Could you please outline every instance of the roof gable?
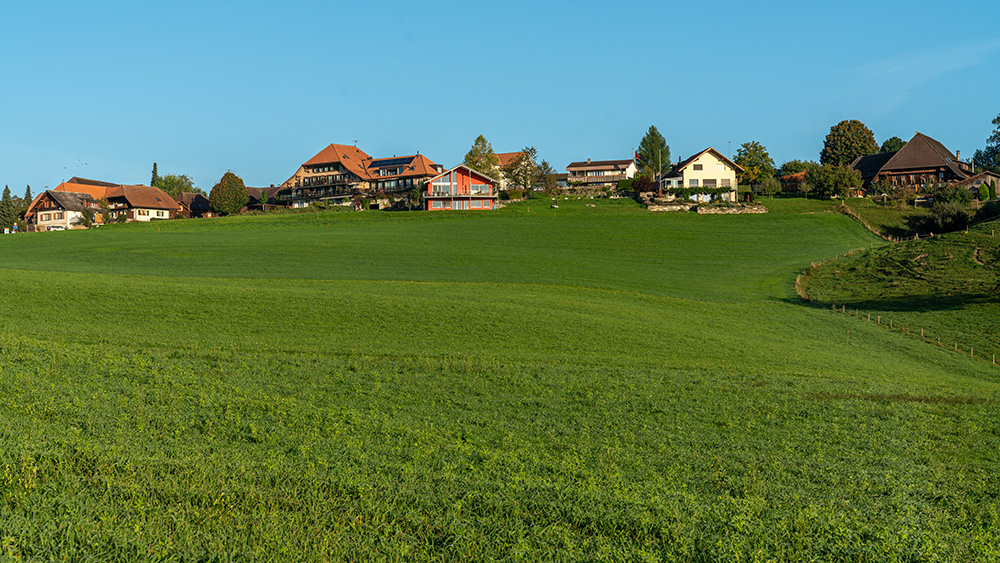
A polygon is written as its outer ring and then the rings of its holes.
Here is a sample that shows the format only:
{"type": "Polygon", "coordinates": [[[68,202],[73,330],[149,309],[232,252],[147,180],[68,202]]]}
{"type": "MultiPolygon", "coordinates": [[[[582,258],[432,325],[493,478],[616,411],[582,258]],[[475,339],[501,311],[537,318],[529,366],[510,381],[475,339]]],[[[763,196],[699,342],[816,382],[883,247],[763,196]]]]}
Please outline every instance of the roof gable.
{"type": "Polygon", "coordinates": [[[917,132],[911,140],[898,151],[881,167],[880,172],[884,171],[888,172],[898,170],[944,167],[948,167],[960,178],[964,178],[968,175],[960,169],[956,163],[958,158],[936,140],[917,132]]]}
{"type": "Polygon", "coordinates": [[[367,166],[372,159],[368,154],[354,146],[334,144],[331,144],[302,165],[305,167],[323,164],[330,164],[339,163],[345,168],[352,173],[363,179],[368,179],[367,166]]]}
{"type": "Polygon", "coordinates": [[[477,177],[495,185],[499,183],[498,180],[492,178],[482,173],[463,164],[459,164],[449,169],[439,173],[427,181],[432,182],[442,177],[460,169],[462,169],[466,171],[470,177],[477,177]]]}
{"type": "Polygon", "coordinates": [[[108,199],[117,198],[124,199],[130,208],[143,208],[154,209],[175,210],[180,207],[175,200],[158,188],[141,185],[123,185],[112,188],[109,188],[106,196],[108,199]]]}
{"type": "Polygon", "coordinates": [[[668,175],[678,174],[701,157],[707,153],[712,155],[718,160],[730,167],[738,173],[744,172],[743,168],[723,155],[713,147],[709,147],[682,161],[674,165],[668,173],[668,175]]]}

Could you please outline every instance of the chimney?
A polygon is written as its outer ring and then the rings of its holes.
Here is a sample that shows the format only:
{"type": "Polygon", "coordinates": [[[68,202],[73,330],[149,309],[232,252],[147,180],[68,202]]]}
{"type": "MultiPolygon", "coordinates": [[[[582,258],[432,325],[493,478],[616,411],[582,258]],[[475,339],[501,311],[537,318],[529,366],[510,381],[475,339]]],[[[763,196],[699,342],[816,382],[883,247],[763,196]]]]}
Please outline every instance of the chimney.
{"type": "Polygon", "coordinates": [[[956,160],[960,162],[961,162],[961,155],[960,150],[957,150],[956,153],[956,160]]]}
{"type": "Polygon", "coordinates": [[[591,158],[587,158],[587,163],[590,164],[591,162],[591,158]]]}

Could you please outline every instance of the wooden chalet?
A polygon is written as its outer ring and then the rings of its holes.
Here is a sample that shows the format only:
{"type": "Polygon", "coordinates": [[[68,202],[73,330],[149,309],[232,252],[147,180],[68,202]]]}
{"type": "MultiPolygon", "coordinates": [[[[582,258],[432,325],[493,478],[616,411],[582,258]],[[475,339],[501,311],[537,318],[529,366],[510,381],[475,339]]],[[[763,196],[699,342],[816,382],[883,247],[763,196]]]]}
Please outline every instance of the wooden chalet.
{"type": "Polygon", "coordinates": [[[179,209],[177,216],[183,218],[190,218],[213,217],[214,213],[211,207],[209,199],[204,195],[200,193],[186,192],[181,192],[176,199],[179,209]]]}
{"type": "Polygon", "coordinates": [[[94,216],[94,221],[99,221],[101,208],[99,203],[87,193],[47,190],[35,197],[24,218],[29,223],[29,230],[41,231],[86,228],[83,218],[85,210],[90,210],[94,216]]]}
{"type": "Polygon", "coordinates": [[[972,164],[960,160],[959,155],[954,154],[936,140],[918,132],[903,148],[898,151],[858,157],[851,163],[851,167],[860,172],[867,188],[876,183],[884,183],[894,186],[903,186],[917,189],[945,184],[953,184],[967,180],[974,172],[972,164]]]}

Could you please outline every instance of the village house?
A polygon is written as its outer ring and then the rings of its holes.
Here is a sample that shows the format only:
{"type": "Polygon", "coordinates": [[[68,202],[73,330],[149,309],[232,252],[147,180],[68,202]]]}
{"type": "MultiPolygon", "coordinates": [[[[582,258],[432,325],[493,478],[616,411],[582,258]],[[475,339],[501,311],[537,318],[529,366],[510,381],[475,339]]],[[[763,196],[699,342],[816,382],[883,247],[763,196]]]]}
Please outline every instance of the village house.
{"type": "Polygon", "coordinates": [[[203,193],[181,192],[175,199],[179,207],[177,217],[186,218],[199,218],[203,217],[207,218],[215,216],[209,200],[203,193]]]}
{"type": "Polygon", "coordinates": [[[454,167],[431,178],[428,182],[423,194],[424,210],[487,210],[496,208],[496,188],[498,181],[468,167],[463,164],[454,167]]]}
{"type": "Polygon", "coordinates": [[[908,187],[918,191],[921,187],[962,182],[974,175],[972,163],[960,161],[960,155],[951,153],[942,143],[918,132],[898,151],[858,157],[849,165],[861,174],[865,187],[878,183],[883,183],[893,186],[908,187]]]}
{"type": "Polygon", "coordinates": [[[566,185],[592,188],[599,188],[616,187],[619,181],[634,178],[638,170],[636,164],[633,159],[620,160],[592,161],[589,157],[586,161],[572,162],[566,168],[567,172],[566,185]]]}
{"type": "MultiPolygon", "coordinates": [[[[690,190],[701,188],[712,190],[726,190],[721,197],[722,201],[737,202],[737,174],[743,171],[741,167],[713,148],[709,147],[685,160],[680,161],[672,166],[668,172],[657,178],[659,189],[664,190],[684,188],[690,190]]],[[[691,198],[701,201],[706,194],[694,191],[691,198]]]]}
{"type": "MultiPolygon", "coordinates": [[[[121,185],[112,183],[74,177],[49,191],[55,194],[83,194],[89,197],[93,204],[87,203],[88,208],[96,205],[98,212],[95,223],[100,224],[103,220],[101,213],[101,201],[106,201],[113,221],[123,216],[125,221],[149,221],[153,219],[169,219],[174,217],[181,209],[178,203],[159,188],[141,185],[121,185]]],[[[25,215],[31,229],[32,224],[37,231],[43,227],[37,222],[41,219],[37,213],[44,194],[40,194],[32,202],[25,215]]]]}
{"type": "Polygon", "coordinates": [[[277,194],[293,208],[306,207],[316,202],[343,203],[359,194],[391,194],[404,193],[416,188],[421,188],[428,179],[442,172],[443,168],[421,154],[374,159],[356,146],[332,144],[301,165],[295,173],[281,185],[277,194]]]}
{"type": "Polygon", "coordinates": [[[35,198],[25,216],[26,220],[33,224],[36,231],[58,230],[78,228],[87,228],[84,214],[88,209],[91,214],[91,220],[100,213],[100,204],[88,194],[62,191],[46,190],[35,198]]]}

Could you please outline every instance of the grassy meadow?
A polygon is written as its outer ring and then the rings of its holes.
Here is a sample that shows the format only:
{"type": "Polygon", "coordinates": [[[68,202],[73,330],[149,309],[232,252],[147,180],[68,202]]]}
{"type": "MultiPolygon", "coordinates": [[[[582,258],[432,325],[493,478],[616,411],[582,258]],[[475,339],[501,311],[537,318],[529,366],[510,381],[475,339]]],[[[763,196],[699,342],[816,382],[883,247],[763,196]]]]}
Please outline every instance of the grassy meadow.
{"type": "Polygon", "coordinates": [[[799,299],[792,288],[797,274],[812,263],[883,243],[851,219],[809,203],[787,204],[768,215],[649,214],[630,201],[529,201],[490,213],[327,212],[104,226],[96,230],[0,236],[0,560],[217,561],[296,560],[996,561],[1000,556],[1000,368],[799,299]]]}

